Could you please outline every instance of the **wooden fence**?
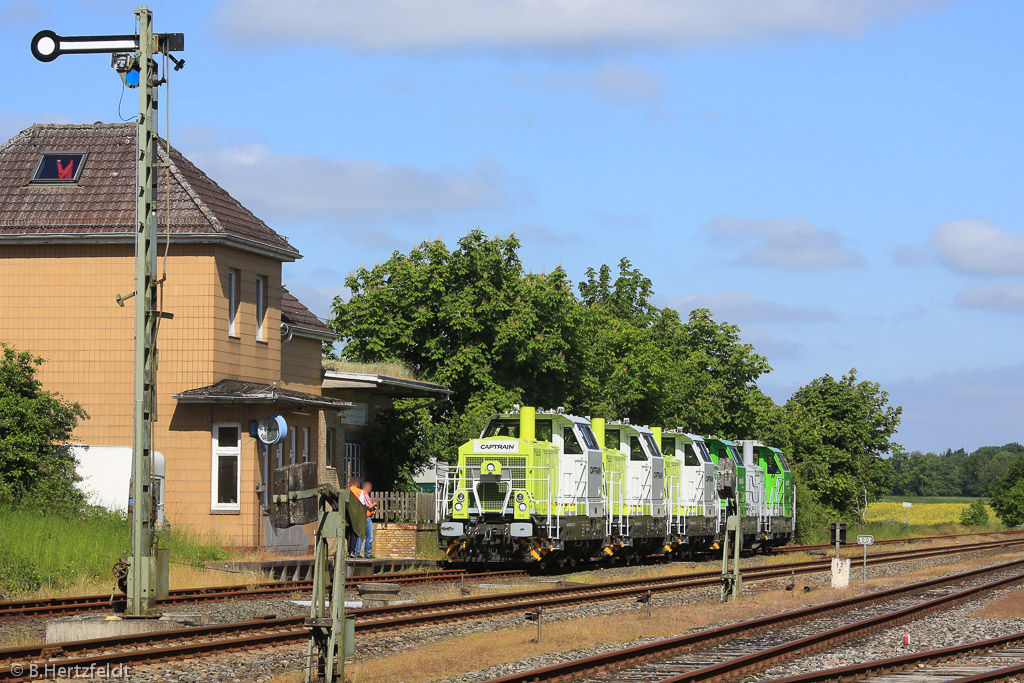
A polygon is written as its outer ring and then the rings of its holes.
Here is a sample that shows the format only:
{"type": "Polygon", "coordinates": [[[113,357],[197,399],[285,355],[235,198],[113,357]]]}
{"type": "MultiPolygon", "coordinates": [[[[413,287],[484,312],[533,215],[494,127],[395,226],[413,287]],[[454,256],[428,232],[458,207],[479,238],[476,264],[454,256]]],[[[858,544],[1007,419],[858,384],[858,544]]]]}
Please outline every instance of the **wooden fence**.
{"type": "Polygon", "coordinates": [[[377,510],[374,516],[374,523],[388,522],[435,523],[435,494],[420,492],[374,492],[370,494],[377,506],[377,510]]]}

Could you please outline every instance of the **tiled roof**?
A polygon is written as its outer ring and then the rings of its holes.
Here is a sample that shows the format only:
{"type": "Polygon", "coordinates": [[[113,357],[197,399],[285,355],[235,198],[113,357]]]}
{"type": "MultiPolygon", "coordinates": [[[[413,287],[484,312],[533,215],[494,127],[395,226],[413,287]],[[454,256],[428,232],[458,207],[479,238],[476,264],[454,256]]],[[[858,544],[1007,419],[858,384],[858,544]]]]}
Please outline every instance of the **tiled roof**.
{"type": "Polygon", "coordinates": [[[282,287],[281,315],[282,321],[294,327],[329,334],[335,334],[332,330],[283,286],[282,287]]]}
{"type": "MultiPolygon", "coordinates": [[[[134,123],[121,124],[37,124],[23,131],[0,147],[0,239],[57,235],[107,236],[135,235],[136,128],[134,123]],[[77,184],[29,184],[43,151],[87,151],[88,155],[77,184]]],[[[186,237],[225,239],[246,247],[267,249],[285,261],[302,257],[297,250],[175,149],[170,147],[170,186],[171,234],[186,237]]],[[[158,228],[165,231],[167,168],[158,168],[158,228]]],[[[161,140],[159,144],[159,162],[167,163],[167,144],[161,140]]]]}
{"type": "Polygon", "coordinates": [[[336,408],[352,405],[347,402],[319,395],[282,389],[271,384],[225,379],[213,385],[187,390],[171,397],[180,401],[195,403],[220,403],[220,402],[300,405],[310,405],[325,408],[336,408]]]}

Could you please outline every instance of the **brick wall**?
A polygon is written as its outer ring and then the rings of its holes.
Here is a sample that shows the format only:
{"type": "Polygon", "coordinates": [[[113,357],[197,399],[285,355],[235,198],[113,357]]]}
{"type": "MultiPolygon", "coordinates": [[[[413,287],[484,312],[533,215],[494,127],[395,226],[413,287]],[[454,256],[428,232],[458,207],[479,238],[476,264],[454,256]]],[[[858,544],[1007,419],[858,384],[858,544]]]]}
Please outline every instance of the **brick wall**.
{"type": "MultiPolygon", "coordinates": [[[[165,513],[170,523],[199,533],[215,535],[228,545],[257,548],[267,540],[258,485],[264,477],[262,449],[248,433],[248,423],[272,410],[263,405],[179,404],[171,395],[228,378],[284,383],[312,393],[320,393],[310,368],[320,368],[319,342],[296,340],[288,351],[290,374],[283,374],[280,330],[280,261],[222,246],[172,243],[167,261],[167,283],[162,306],[175,317],[160,321],[157,384],[157,415],[152,445],[166,457],[165,513]],[[238,424],[242,434],[239,511],[212,511],[212,427],[222,423],[238,424]],[[237,269],[239,300],[235,337],[228,336],[228,272],[237,269]],[[262,340],[257,339],[256,276],[266,277],[267,306],[262,340]]],[[[91,417],[80,424],[72,439],[84,444],[123,447],[132,445],[132,400],[134,297],[119,308],[114,297],[134,290],[134,245],[75,244],[5,245],[0,250],[0,340],[47,359],[38,376],[44,387],[82,405],[91,417]]],[[[296,462],[302,459],[304,428],[309,431],[308,459],[317,460],[321,438],[318,411],[281,410],[296,434],[296,462]]],[[[281,448],[284,461],[291,462],[290,438],[281,448]]],[[[163,243],[158,271],[163,269],[163,243]]]]}
{"type": "Polygon", "coordinates": [[[433,524],[389,523],[375,523],[374,531],[373,554],[377,557],[404,558],[413,558],[419,556],[421,549],[428,548],[432,551],[436,547],[437,526],[433,524]]]}

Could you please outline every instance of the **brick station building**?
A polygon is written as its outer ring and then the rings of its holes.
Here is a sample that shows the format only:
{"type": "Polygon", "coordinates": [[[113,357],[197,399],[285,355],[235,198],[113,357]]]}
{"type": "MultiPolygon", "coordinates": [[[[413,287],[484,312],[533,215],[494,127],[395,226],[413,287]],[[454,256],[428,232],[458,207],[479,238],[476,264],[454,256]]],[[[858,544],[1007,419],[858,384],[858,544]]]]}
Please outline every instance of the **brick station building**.
{"type": "MultiPolygon", "coordinates": [[[[158,194],[159,275],[167,272],[160,296],[162,310],[174,316],[158,323],[157,419],[152,446],[166,458],[165,515],[169,524],[215,535],[231,546],[306,550],[309,529],[273,530],[265,513],[269,469],[281,463],[318,460],[322,410],[336,416],[349,402],[321,395],[321,342],[334,339],[329,329],[282,286],[282,264],[302,257],[296,249],[177,151],[161,142],[158,194]],[[285,416],[290,434],[277,446],[266,450],[252,431],[256,420],[269,413],[285,416]],[[170,182],[169,247],[166,206],[168,174],[170,182]]],[[[38,376],[46,388],[82,405],[91,417],[78,427],[74,440],[90,446],[132,446],[134,298],[119,307],[116,297],[134,292],[136,133],[134,124],[34,125],[0,146],[0,341],[47,359],[38,376]]]]}

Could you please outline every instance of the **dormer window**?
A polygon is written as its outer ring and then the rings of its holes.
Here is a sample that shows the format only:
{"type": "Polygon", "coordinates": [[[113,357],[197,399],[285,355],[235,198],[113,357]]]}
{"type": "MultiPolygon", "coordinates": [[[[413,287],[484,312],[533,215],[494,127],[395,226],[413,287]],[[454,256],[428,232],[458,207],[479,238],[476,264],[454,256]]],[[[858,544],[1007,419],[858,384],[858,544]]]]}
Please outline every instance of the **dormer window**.
{"type": "Polygon", "coordinates": [[[84,151],[70,152],[61,152],[57,151],[42,153],[31,183],[52,184],[77,183],[88,154],[84,151]]]}

